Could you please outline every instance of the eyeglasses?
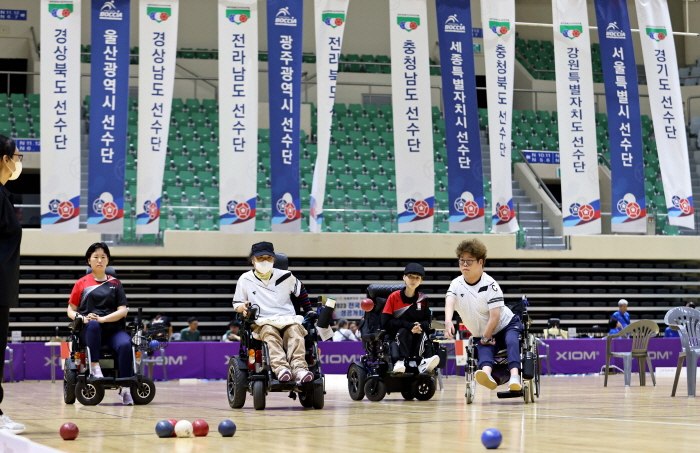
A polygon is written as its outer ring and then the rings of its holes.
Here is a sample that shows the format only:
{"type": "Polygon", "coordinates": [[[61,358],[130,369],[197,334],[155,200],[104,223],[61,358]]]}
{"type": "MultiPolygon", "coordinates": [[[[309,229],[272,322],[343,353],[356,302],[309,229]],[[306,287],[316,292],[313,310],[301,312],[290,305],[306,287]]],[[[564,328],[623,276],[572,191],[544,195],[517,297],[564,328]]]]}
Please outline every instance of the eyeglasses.
{"type": "Polygon", "coordinates": [[[458,261],[460,266],[466,264],[469,266],[473,265],[476,261],[475,259],[466,259],[468,260],[459,259],[458,261]]]}
{"type": "Polygon", "coordinates": [[[23,160],[23,154],[14,154],[12,157],[12,158],[17,157],[19,158],[19,162],[22,162],[23,160]]]}

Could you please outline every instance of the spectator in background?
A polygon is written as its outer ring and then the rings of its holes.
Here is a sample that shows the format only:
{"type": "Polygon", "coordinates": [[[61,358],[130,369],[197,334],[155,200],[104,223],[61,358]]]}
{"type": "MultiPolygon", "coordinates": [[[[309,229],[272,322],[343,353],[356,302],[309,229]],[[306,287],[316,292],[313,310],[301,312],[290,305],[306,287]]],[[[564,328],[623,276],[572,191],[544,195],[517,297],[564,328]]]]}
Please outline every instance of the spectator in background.
{"type": "Polygon", "coordinates": [[[168,328],[168,340],[173,336],[173,330],[171,322],[169,318],[159,313],[150,323],[149,328],[164,326],[168,328]]]}
{"type": "Polygon", "coordinates": [[[680,335],[678,330],[673,329],[669,326],[667,326],[664,333],[664,338],[680,338],[680,335]]]}
{"type": "Polygon", "coordinates": [[[694,302],[690,301],[688,302],[687,302],[685,306],[691,308],[695,309],[696,307],[694,302]]]}
{"type": "Polygon", "coordinates": [[[609,326],[610,328],[609,335],[613,335],[619,333],[622,329],[621,323],[616,319],[613,316],[609,321],[609,326]]]}
{"type": "Polygon", "coordinates": [[[359,340],[354,334],[348,327],[348,321],[345,319],[340,319],[338,323],[338,328],[333,337],[333,342],[348,341],[357,341],[359,340]]]}
{"type": "Polygon", "coordinates": [[[181,330],[180,335],[180,341],[200,341],[202,337],[198,329],[197,331],[198,323],[196,318],[192,317],[188,319],[189,327],[181,330]]]}
{"type": "Polygon", "coordinates": [[[359,341],[361,338],[361,333],[355,321],[353,321],[349,323],[349,328],[359,341]]]}
{"type": "Polygon", "coordinates": [[[232,320],[229,325],[229,329],[222,337],[221,342],[232,342],[242,340],[238,334],[241,326],[237,320],[232,320]]]}
{"type": "Polygon", "coordinates": [[[620,324],[622,329],[626,328],[630,323],[630,317],[628,312],[627,314],[628,302],[624,299],[620,299],[618,302],[618,306],[619,310],[612,315],[612,319],[617,320],[620,324]]]}

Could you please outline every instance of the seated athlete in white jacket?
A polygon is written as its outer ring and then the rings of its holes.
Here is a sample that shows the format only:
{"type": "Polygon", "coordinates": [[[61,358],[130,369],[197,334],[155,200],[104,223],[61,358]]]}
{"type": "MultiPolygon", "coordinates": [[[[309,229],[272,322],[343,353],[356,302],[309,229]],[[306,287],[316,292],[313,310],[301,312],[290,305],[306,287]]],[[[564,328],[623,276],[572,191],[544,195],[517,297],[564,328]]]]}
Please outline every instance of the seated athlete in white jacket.
{"type": "Polygon", "coordinates": [[[305,358],[304,336],[308,333],[296,320],[296,313],[290,295],[294,294],[300,301],[301,310],[306,313],[311,311],[311,304],[303,284],[289,271],[273,268],[275,254],[273,244],[268,242],[261,242],[253,245],[249,257],[255,268],[243,274],[238,280],[233,301],[233,309],[245,315],[251,305],[259,306],[259,317],[253,331],[254,335],[267,343],[269,351],[271,366],[279,381],[284,382],[289,381],[294,377],[297,382],[304,383],[313,381],[313,373],[309,371],[305,358]]]}

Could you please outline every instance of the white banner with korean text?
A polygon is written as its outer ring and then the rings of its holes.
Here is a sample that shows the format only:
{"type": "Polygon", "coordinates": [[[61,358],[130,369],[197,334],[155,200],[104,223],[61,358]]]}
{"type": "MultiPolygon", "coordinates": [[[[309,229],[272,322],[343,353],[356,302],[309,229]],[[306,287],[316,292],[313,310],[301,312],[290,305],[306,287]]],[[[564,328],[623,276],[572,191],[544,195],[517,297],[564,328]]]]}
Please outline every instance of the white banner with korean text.
{"type": "Polygon", "coordinates": [[[685,121],[679,77],[679,71],[671,21],[666,0],[636,0],[636,7],[646,74],[655,137],[657,145],[660,169],[663,185],[669,224],[689,228],[695,228],[693,215],[694,211],[685,121]]]}
{"type": "Polygon", "coordinates": [[[332,114],[334,103],[339,62],[349,0],[315,0],[315,13],[314,20],[316,32],[316,67],[318,76],[317,91],[317,109],[319,113],[317,127],[318,134],[317,149],[317,156],[310,199],[309,231],[314,232],[321,232],[323,221],[323,209],[332,124],[333,118],[332,114]]]}
{"type": "Polygon", "coordinates": [[[586,0],[553,0],[553,29],[554,41],[559,138],[561,173],[562,211],[564,235],[601,234],[600,190],[599,186],[594,94],[591,52],[591,43],[586,0]]]}
{"type": "Polygon", "coordinates": [[[393,102],[396,182],[399,232],[419,231],[430,232],[434,231],[434,166],[429,59],[428,22],[426,0],[395,0],[390,3],[390,24],[392,79],[392,98],[393,102]]]}
{"type": "Polygon", "coordinates": [[[511,142],[515,52],[515,7],[514,0],[490,0],[481,4],[485,62],[489,124],[489,135],[491,170],[492,207],[491,212],[491,233],[510,233],[520,230],[515,215],[512,192],[512,173],[511,142]]]}
{"type": "Polygon", "coordinates": [[[42,54],[40,68],[42,76],[40,81],[41,97],[40,109],[42,146],[40,156],[41,170],[41,224],[43,233],[73,233],[79,231],[80,195],[80,163],[81,143],[80,114],[81,0],[65,1],[42,0],[40,13],[42,54]]]}
{"type": "Polygon", "coordinates": [[[257,188],[258,87],[258,13],[257,0],[219,0],[218,6],[219,72],[219,126],[220,190],[219,203],[220,231],[224,233],[253,233],[255,229],[257,188]]]}
{"type": "Polygon", "coordinates": [[[139,43],[140,49],[139,84],[137,203],[136,207],[137,219],[136,234],[156,234],[159,230],[160,212],[162,188],[173,97],[177,41],[179,0],[161,0],[157,1],[141,0],[139,7],[139,43]]]}

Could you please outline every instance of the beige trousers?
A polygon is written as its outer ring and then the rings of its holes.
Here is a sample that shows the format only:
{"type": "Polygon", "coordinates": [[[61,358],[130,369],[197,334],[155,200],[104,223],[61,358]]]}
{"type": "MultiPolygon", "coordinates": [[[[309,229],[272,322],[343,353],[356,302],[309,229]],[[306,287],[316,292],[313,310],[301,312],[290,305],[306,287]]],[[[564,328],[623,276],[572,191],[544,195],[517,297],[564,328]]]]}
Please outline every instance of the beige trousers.
{"type": "Polygon", "coordinates": [[[267,344],[269,352],[272,371],[278,376],[283,369],[289,369],[294,377],[301,371],[308,371],[308,366],[305,359],[305,349],[304,338],[307,333],[305,329],[299,324],[293,324],[281,329],[269,325],[257,326],[254,331],[259,337],[263,341],[267,344]]]}

